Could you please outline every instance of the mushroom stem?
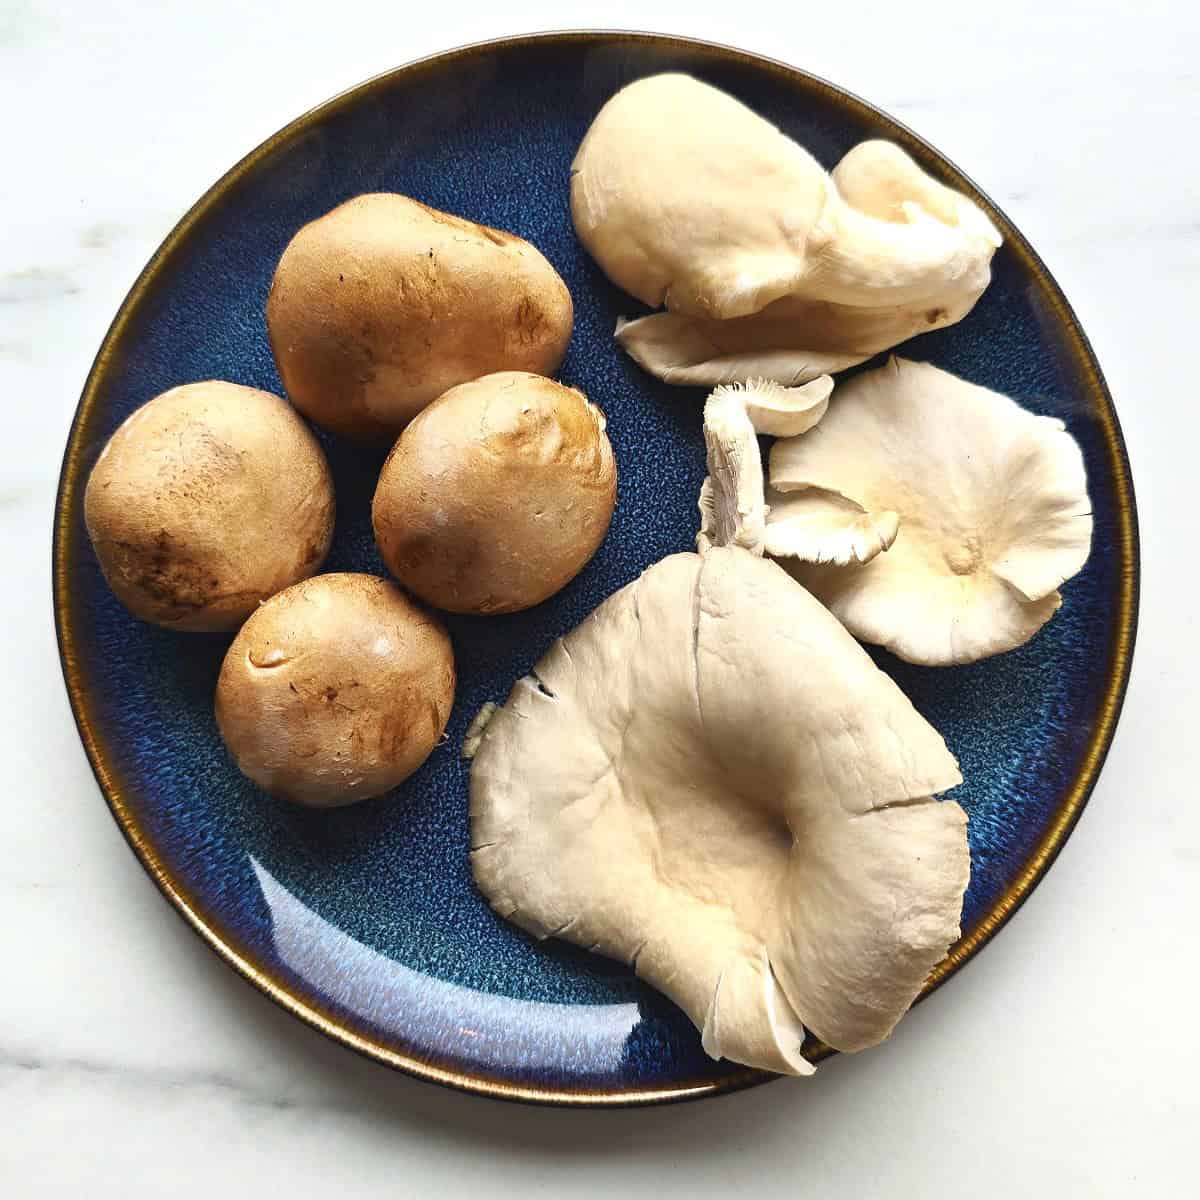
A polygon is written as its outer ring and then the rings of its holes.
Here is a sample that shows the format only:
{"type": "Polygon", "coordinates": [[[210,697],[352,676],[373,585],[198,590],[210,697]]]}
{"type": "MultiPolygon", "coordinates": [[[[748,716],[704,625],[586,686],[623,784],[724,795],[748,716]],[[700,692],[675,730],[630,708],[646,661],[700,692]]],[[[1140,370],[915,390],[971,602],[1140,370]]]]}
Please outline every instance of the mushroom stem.
{"type": "Polygon", "coordinates": [[[708,518],[711,505],[711,532],[702,525],[701,536],[712,546],[740,546],[757,555],[762,555],[766,522],[765,489],[762,462],[754,427],[747,412],[746,393],[738,389],[717,388],[705,403],[704,429],[709,475],[707,496],[702,488],[700,503],[702,522],[708,518]]]}

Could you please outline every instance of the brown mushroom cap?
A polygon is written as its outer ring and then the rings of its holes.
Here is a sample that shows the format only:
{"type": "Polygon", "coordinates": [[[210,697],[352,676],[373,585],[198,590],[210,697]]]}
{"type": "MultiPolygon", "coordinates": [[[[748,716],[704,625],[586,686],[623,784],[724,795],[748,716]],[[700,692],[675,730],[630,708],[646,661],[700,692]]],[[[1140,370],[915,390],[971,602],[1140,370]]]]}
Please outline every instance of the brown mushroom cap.
{"type": "Polygon", "coordinates": [[[580,392],[538,375],[504,371],[451,389],[421,413],[400,437],[383,467],[374,498],[372,518],[377,542],[386,564],[404,586],[434,606],[451,611],[486,614],[528,609],[558,591],[584,567],[604,538],[616,503],[616,467],[602,412],[580,392]]]}
{"type": "Polygon", "coordinates": [[[106,579],[121,602],[138,618],[180,631],[234,630],[262,601],[318,570],[328,551],[334,520],[333,480],[319,443],[292,407],[273,394],[219,380],[182,385],[159,395],[131,415],[114,434],[90,473],[85,495],[85,523],[106,579]]]}
{"type": "Polygon", "coordinates": [[[455,671],[450,638],[438,618],[419,607],[390,582],[366,574],[334,573],[309,579],[275,596],[247,621],[227,651],[216,689],[216,718],[224,740],[241,770],[270,794],[312,807],[335,807],[382,794],[402,782],[425,761],[443,733],[454,699],[455,671]]]}
{"type": "Polygon", "coordinates": [[[513,369],[552,374],[562,360],[572,330],[572,302],[565,284],[539,250],[519,237],[438,211],[402,195],[380,193],[358,196],[299,230],[278,264],[265,310],[272,347],[289,399],[312,420],[336,433],[363,439],[394,438],[419,411],[449,388],[491,372],[513,369]]]}

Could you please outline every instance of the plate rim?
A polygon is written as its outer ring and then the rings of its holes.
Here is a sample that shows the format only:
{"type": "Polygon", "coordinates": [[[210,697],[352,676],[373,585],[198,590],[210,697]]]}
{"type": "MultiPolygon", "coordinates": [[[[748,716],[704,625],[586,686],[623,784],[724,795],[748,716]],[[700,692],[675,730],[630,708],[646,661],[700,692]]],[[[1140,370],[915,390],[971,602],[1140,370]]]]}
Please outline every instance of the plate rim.
{"type": "Polygon", "coordinates": [[[1131,468],[1115,406],[1091,344],[1059,284],[1031,245],[1002,210],[950,158],[884,110],[824,78],[771,57],[721,43],[676,34],[600,28],[523,33],[469,43],[417,58],[350,86],[299,115],[242,157],[194,202],[151,256],[121,303],[90,367],[69,431],[61,465],[53,520],[52,595],[58,653],[72,714],[92,770],[112,816],[138,861],[180,917],[233,971],[306,1024],[361,1055],[420,1079],[470,1093],[511,1101],[567,1107],[623,1107],[688,1101],[756,1086],[781,1077],[751,1068],[717,1081],[641,1089],[558,1089],[526,1086],[429,1062],[362,1034],[264,968],[203,913],[184,883],[164,865],[125,801],[122,786],[108,765],[75,654],[71,589],[70,533],[82,490],[82,434],[123,334],[155,279],[210,209],[277,149],[373,93],[390,87],[399,79],[499,49],[546,45],[633,43],[680,50],[701,50],[754,69],[799,80],[826,98],[879,124],[925,166],[948,167],[972,198],[996,220],[1008,244],[1051,301],[1057,326],[1067,334],[1068,350],[1102,426],[1117,510],[1120,563],[1116,631],[1106,686],[1081,765],[1055,811],[1054,818],[1000,898],[955,945],[928,978],[918,1003],[952,977],[996,935],[1037,887],[1064,846],[1086,806],[1110,749],[1127,690],[1136,639],[1140,598],[1140,540],[1131,468]]]}

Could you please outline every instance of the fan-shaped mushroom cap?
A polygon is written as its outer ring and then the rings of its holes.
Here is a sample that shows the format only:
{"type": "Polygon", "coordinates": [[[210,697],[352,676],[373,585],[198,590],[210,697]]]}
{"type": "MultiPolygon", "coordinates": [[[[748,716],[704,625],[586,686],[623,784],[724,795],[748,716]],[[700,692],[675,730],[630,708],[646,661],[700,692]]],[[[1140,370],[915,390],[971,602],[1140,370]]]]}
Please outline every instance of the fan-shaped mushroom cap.
{"type": "MultiPolygon", "coordinates": [[[[898,513],[900,527],[890,548],[863,565],[818,565],[785,558],[784,565],[861,640],[881,644],[908,661],[931,665],[970,662],[1023,644],[1052,616],[1062,601],[1056,589],[1081,569],[1089,554],[1092,524],[1082,452],[1061,421],[1029,413],[1011,399],[926,364],[893,358],[883,368],[860,375],[839,388],[826,419],[805,437],[776,441],[770,456],[770,487],[788,494],[783,504],[772,503],[769,522],[795,520],[788,503],[809,503],[817,513],[834,497],[851,502],[865,513],[898,513]]],[[[781,551],[768,523],[767,551],[781,551]]]]}
{"type": "Polygon", "coordinates": [[[611,280],[647,304],[669,310],[620,325],[617,339],[640,364],[670,383],[711,386],[760,376],[791,385],[843,369],[922,331],[954,323],[968,312],[990,280],[990,259],[1002,239],[988,218],[972,201],[931,179],[899,147],[872,141],[852,149],[831,177],[809,153],[734,98],[689,76],[668,73],[634,82],[608,101],[589,129],[573,164],[571,204],[578,235],[611,280]]]}
{"type": "Polygon", "coordinates": [[[960,781],[957,765],[940,738],[830,614],[774,564],[738,548],[717,546],[704,555],[680,554],[656,563],[553,646],[485,727],[471,770],[472,862],[476,880],[496,911],[539,937],[558,936],[632,964],[640,976],[675,1000],[701,1030],[706,1052],[777,1071],[806,1075],[812,1068],[799,1051],[806,1027],[834,1047],[855,1051],[886,1037],[956,936],[969,864],[962,808],[928,798],[960,781]]]}

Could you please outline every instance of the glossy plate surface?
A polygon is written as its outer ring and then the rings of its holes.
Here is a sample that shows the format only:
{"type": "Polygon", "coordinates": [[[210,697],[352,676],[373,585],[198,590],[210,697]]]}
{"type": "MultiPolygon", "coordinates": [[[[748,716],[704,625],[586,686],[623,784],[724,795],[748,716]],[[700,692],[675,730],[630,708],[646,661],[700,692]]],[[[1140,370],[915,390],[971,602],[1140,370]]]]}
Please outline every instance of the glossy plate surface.
{"type": "MultiPolygon", "coordinates": [[[[1034,410],[1062,417],[1084,449],[1096,517],[1094,549],[1086,570],[1066,586],[1062,611],[1027,647],[967,668],[921,670],[875,654],[959,756],[966,782],[955,793],[970,815],[972,870],[960,942],[930,982],[934,987],[977,951],[1040,879],[1079,815],[1111,739],[1132,655],[1137,593],[1136,509],[1118,424],[1099,370],[1063,296],[1022,237],[951,164],[893,120],[821,80],[741,52],[672,38],[623,34],[562,34],[492,43],[443,54],[366,83],[298,120],[244,160],[199,201],[152,260],[115,320],[86,386],[64,460],[55,537],[55,603],[65,675],[82,738],[115,817],[149,872],[194,928],[242,974],[299,1016],[359,1051],[423,1077],[502,1097],[569,1103],[634,1103],[702,1096],[770,1078],[706,1056],[683,1015],[620,966],[556,942],[539,945],[493,915],[473,886],[467,860],[467,768],[457,754],[465,728],[484,700],[500,700],[552,642],[650,563],[692,545],[703,464],[700,392],[659,386],[619,352],[611,336],[617,317],[642,311],[606,281],[575,240],[568,213],[568,167],[598,107],[624,83],[659,70],[687,70],[739,97],[831,165],[856,141],[877,135],[897,140],[934,174],[983,202],[1005,235],[991,286],[966,322],[910,342],[902,351],[1009,394],[1034,410]],[[619,505],[608,539],[593,562],[564,592],[531,612],[497,619],[450,618],[461,681],[445,744],[394,795],[335,813],[308,813],[260,795],[226,758],[212,715],[212,695],[227,637],[171,634],[133,621],[107,590],[82,527],[82,493],[92,462],[120,421],[155,394],[183,382],[217,377],[280,392],[262,311],[275,264],[294,231],[352,194],[387,189],[522,235],[541,248],[568,283],[575,301],[576,329],[560,376],[604,407],[621,471],[619,505]]],[[[325,438],[337,485],[338,527],[327,569],[383,572],[371,536],[368,506],[382,455],[325,438]]]]}

